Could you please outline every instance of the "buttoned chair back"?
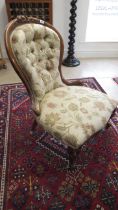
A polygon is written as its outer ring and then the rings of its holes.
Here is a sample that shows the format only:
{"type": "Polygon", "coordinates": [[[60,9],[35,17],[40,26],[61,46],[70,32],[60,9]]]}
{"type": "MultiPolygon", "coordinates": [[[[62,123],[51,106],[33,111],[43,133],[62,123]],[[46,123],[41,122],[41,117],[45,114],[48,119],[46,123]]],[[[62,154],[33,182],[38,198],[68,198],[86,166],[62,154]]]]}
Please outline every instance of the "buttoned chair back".
{"type": "Polygon", "coordinates": [[[42,20],[30,17],[29,18],[23,17],[19,17],[11,21],[7,27],[5,34],[5,42],[7,51],[9,58],[13,65],[16,71],[25,85],[32,99],[33,108],[36,113],[40,113],[40,103],[45,94],[52,90],[56,88],[64,85],[62,81],[61,66],[63,54],[63,41],[61,36],[57,30],[52,26],[42,20]]]}

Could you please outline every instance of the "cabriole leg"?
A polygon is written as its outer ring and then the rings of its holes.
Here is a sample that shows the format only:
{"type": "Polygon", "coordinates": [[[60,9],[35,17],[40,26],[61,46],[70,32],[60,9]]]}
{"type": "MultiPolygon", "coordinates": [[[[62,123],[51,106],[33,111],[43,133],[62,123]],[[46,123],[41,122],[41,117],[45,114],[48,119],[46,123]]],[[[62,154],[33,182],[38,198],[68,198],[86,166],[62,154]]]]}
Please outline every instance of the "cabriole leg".
{"type": "Polygon", "coordinates": [[[69,147],[68,148],[69,163],[69,169],[73,169],[74,168],[73,164],[76,158],[76,152],[73,148],[69,147]]]}

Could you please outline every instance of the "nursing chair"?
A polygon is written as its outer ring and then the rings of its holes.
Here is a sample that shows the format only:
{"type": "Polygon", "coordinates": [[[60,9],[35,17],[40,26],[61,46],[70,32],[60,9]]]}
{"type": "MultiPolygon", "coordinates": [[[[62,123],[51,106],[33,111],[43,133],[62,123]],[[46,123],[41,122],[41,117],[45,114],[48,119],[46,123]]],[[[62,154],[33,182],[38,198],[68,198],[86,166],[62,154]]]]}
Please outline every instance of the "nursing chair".
{"type": "Polygon", "coordinates": [[[35,120],[33,126],[33,131],[37,124],[42,126],[47,131],[67,145],[67,149],[69,156],[69,162],[72,166],[74,156],[77,150],[94,134],[101,129],[105,127],[117,103],[109,98],[106,94],[100,92],[84,86],[77,80],[67,80],[62,76],[61,67],[64,47],[62,38],[58,31],[51,25],[41,20],[31,17],[26,17],[20,16],[8,23],[5,33],[5,43],[8,56],[15,70],[25,85],[31,99],[32,109],[35,114],[35,120]]]}

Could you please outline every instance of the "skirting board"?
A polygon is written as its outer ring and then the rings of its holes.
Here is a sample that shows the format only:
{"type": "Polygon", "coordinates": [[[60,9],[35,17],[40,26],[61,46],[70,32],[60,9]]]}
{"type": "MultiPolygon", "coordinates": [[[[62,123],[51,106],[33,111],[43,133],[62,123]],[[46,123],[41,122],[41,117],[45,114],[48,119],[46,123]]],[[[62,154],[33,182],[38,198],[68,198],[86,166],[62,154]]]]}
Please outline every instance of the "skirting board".
{"type": "MultiPolygon", "coordinates": [[[[118,43],[114,42],[115,43],[90,43],[80,42],[78,47],[75,48],[75,53],[76,57],[83,58],[111,58],[118,57],[118,43]]],[[[67,50],[65,50],[64,53],[64,57],[68,56],[67,55],[67,50]]]]}
{"type": "MultiPolygon", "coordinates": [[[[118,58],[118,51],[114,52],[116,51],[106,51],[108,52],[102,51],[75,51],[75,56],[78,58],[118,58]]],[[[64,51],[64,57],[68,56],[67,55],[67,51],[64,51]]]]}

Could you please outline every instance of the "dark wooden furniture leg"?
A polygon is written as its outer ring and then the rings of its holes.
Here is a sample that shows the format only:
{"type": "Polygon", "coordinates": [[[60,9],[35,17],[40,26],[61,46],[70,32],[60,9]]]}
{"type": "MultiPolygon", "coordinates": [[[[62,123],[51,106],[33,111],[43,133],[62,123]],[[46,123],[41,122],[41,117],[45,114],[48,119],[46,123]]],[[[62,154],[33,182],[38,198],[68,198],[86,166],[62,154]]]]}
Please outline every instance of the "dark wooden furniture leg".
{"type": "Polygon", "coordinates": [[[74,168],[73,164],[76,158],[76,150],[72,149],[74,148],[68,147],[67,151],[68,149],[69,162],[69,168],[70,170],[74,168]]]}

